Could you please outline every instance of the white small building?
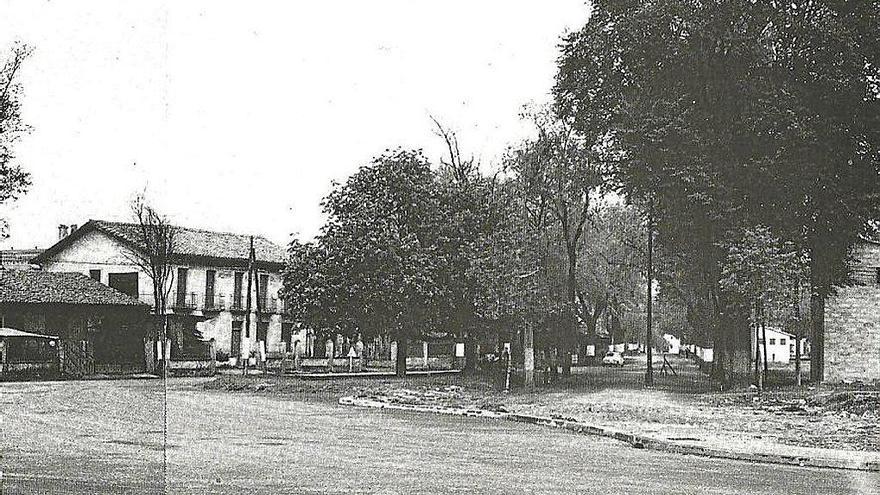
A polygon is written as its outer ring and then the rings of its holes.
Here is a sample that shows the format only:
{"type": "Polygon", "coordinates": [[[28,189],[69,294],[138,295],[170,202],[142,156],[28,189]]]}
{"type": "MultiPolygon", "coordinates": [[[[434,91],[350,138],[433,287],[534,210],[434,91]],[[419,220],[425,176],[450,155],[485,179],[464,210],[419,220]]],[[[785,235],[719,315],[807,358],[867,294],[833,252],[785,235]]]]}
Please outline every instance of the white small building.
{"type": "MultiPolygon", "coordinates": [[[[795,360],[795,335],[782,331],[776,328],[766,327],[766,334],[767,343],[766,347],[767,361],[771,363],[787,364],[795,360]]],[[[757,341],[761,346],[760,352],[763,358],[765,350],[763,339],[764,333],[762,330],[761,337],[757,341]]],[[[753,329],[752,334],[751,343],[752,359],[754,359],[755,353],[755,336],[753,329]]],[[[801,339],[801,355],[805,357],[807,346],[806,339],[801,339]]]]}
{"type": "Polygon", "coordinates": [[[681,339],[678,338],[671,334],[665,333],[662,337],[666,343],[666,347],[665,352],[671,354],[679,354],[681,346],[681,339]]]}

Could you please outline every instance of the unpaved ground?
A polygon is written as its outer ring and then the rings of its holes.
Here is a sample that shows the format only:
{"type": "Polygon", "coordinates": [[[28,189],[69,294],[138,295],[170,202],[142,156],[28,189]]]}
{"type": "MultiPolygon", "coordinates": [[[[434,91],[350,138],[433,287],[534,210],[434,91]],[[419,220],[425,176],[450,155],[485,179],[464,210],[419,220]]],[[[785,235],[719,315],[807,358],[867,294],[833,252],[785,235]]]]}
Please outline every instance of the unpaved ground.
{"type": "Polygon", "coordinates": [[[2,493],[367,493],[767,493],[877,493],[880,477],[875,473],[852,472],[772,466],[655,453],[633,449],[616,442],[521,424],[415,414],[389,413],[345,407],[302,393],[289,396],[267,392],[265,379],[245,379],[264,388],[260,393],[204,391],[199,380],[171,380],[168,389],[168,435],[166,444],[161,433],[164,391],[159,380],[4,384],[0,389],[2,409],[2,493]],[[168,484],[162,478],[162,452],[168,455],[168,484]]]}
{"type": "Polygon", "coordinates": [[[570,379],[528,394],[517,388],[508,394],[499,391],[485,380],[467,379],[414,383],[389,381],[352,385],[347,388],[348,395],[378,399],[385,402],[494,410],[568,419],[625,432],[726,450],[812,457],[830,457],[856,461],[880,462],[880,392],[874,389],[819,387],[785,387],[758,394],[753,391],[683,393],[677,391],[685,382],[674,382],[674,377],[664,376],[667,381],[663,388],[645,389],[636,385],[644,369],[630,368],[621,369],[581,368],[570,379]]]}

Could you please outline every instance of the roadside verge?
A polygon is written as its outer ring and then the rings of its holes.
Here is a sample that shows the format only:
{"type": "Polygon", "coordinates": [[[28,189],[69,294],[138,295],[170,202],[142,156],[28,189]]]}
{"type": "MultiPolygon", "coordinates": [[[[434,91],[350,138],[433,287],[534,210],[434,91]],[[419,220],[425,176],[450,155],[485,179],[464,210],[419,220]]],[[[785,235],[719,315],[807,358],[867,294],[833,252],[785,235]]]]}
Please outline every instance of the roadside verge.
{"type": "Polygon", "coordinates": [[[652,438],[647,436],[628,433],[569,419],[562,419],[488,410],[473,408],[419,405],[386,402],[365,398],[346,396],[338,400],[340,405],[370,408],[471,417],[519,422],[567,430],[580,434],[600,436],[624,442],[636,448],[643,448],[657,451],[745,461],[819,468],[880,472],[880,463],[871,461],[852,460],[760,453],[740,452],[652,438]]]}

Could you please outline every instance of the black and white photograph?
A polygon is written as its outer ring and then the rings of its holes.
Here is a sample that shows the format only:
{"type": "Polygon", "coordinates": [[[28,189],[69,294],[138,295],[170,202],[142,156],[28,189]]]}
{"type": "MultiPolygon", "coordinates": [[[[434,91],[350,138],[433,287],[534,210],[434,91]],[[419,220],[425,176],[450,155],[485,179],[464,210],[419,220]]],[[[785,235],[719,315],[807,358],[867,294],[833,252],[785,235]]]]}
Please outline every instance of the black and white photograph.
{"type": "Polygon", "coordinates": [[[0,495],[53,494],[880,494],[880,2],[873,0],[450,0],[444,1],[0,0],[0,495]]]}

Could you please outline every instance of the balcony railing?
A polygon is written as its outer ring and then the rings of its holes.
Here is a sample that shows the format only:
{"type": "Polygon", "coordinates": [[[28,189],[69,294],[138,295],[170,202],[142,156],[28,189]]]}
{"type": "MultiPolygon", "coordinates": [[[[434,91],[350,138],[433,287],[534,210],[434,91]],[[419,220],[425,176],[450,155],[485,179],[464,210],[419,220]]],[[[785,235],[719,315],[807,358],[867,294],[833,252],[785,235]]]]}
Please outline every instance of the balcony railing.
{"type": "Polygon", "coordinates": [[[227,309],[226,305],[226,301],[224,295],[220,294],[206,294],[204,298],[204,304],[202,309],[207,310],[218,310],[227,309]]]}
{"type": "Polygon", "coordinates": [[[171,306],[172,308],[177,309],[195,309],[199,308],[199,303],[200,299],[197,293],[193,292],[188,293],[180,293],[176,294],[171,306]]]}
{"type": "MultiPolygon", "coordinates": [[[[173,292],[168,297],[167,305],[169,309],[194,311],[198,310],[205,311],[221,311],[225,310],[240,311],[247,311],[246,295],[237,296],[233,294],[206,294],[194,292],[188,292],[184,294],[177,294],[173,292]]],[[[267,297],[259,300],[261,313],[279,314],[290,314],[285,302],[275,297],[267,297]]],[[[154,298],[152,293],[142,293],[138,295],[140,301],[154,307],[154,298]]],[[[251,303],[251,311],[257,312],[258,298],[252,298],[251,303]]]]}
{"type": "Polygon", "coordinates": [[[236,310],[245,310],[244,297],[240,294],[236,294],[231,297],[231,309],[236,310]]]}
{"type": "Polygon", "coordinates": [[[262,297],[257,299],[260,307],[261,311],[269,313],[275,313],[278,307],[278,303],[277,298],[262,297]]]}

